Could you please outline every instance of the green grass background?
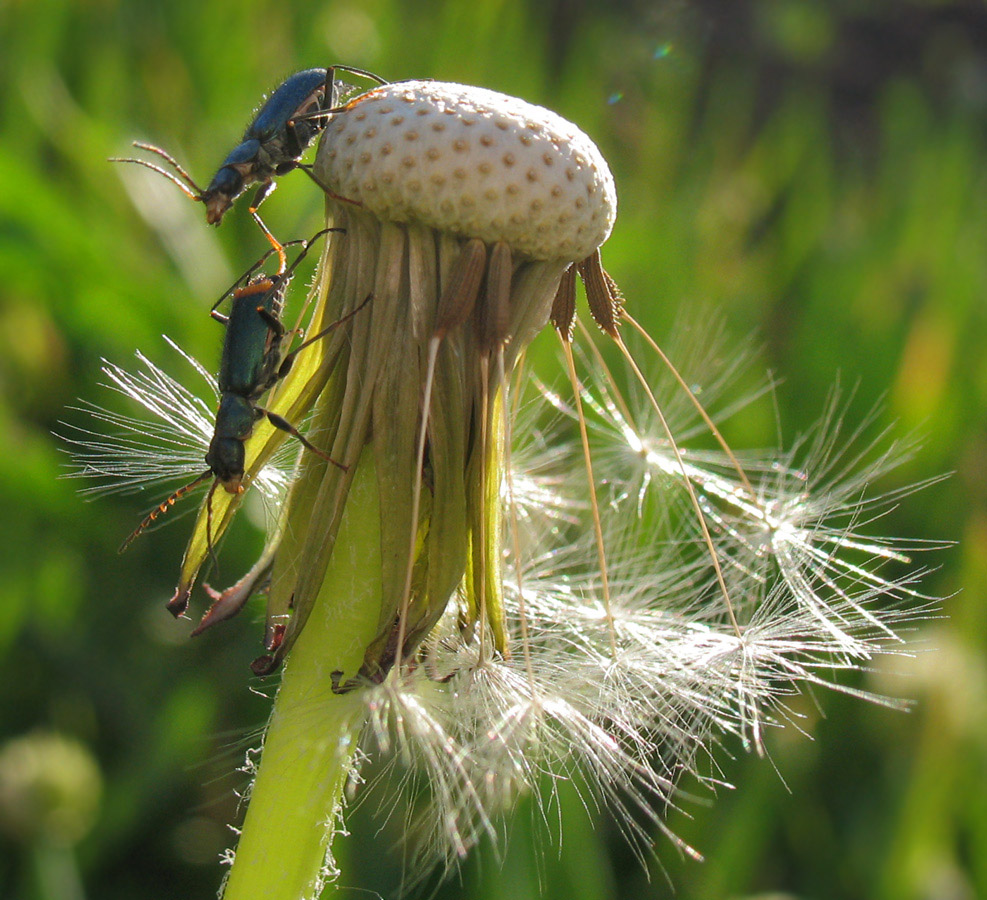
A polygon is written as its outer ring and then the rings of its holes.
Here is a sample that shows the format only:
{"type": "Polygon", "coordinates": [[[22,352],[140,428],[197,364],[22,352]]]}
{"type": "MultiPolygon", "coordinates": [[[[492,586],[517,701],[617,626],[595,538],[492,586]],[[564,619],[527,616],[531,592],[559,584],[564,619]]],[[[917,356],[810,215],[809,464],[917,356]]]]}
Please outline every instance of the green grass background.
{"type": "MultiPolygon", "coordinates": [[[[230,280],[256,258],[264,243],[239,206],[219,231],[206,228],[202,210],[172,189],[105,162],[140,137],[168,147],[204,183],[233,144],[261,95],[294,69],[337,62],[366,67],[391,80],[426,77],[478,84],[549,106],[584,127],[614,166],[621,212],[604,257],[634,311],[660,340],[683,309],[707,310],[740,342],[754,331],[764,343],[760,365],[782,378],[776,397],[787,436],[813,423],[835,379],[857,387],[851,418],[885,399],[881,422],[926,435],[920,452],[887,486],[952,470],[952,479],[904,502],[878,529],[909,537],[957,542],[929,557],[928,591],[945,597],[944,616],[921,625],[918,654],[857,682],[917,702],[907,715],[828,694],[800,708],[810,740],[789,730],[770,739],[771,761],[722,754],[724,778],[737,786],[671,815],[671,827],[708,857],[703,865],[684,859],[661,837],[649,879],[604,816],[591,825],[574,797],[564,797],[562,853],[535,854],[530,817],[520,814],[502,863],[485,847],[438,898],[655,898],[690,900],[753,897],[900,900],[987,896],[987,602],[987,10],[978,2],[755,0],[712,2],[453,0],[230,1],[0,0],[0,742],[43,729],[73,736],[93,754],[105,784],[97,818],[78,846],[59,852],[17,831],[0,836],[0,896],[14,900],[77,900],[65,871],[77,864],[86,896],[98,900],[213,897],[244,777],[235,771],[270,707],[246,669],[259,647],[258,608],[193,642],[165,611],[190,520],[156,531],[119,558],[115,549],[152,498],[80,500],[53,432],[79,398],[107,400],[96,386],[100,357],[129,365],[136,347],[181,374],[160,336],[167,333],[212,367],[218,352],[217,329],[205,312],[230,280]]],[[[361,810],[339,852],[345,897],[390,896],[402,873],[393,826],[382,830],[361,810]]],[[[277,235],[305,236],[317,227],[322,201],[304,176],[290,175],[264,209],[277,235]]],[[[261,543],[260,532],[241,525],[222,553],[226,580],[244,570],[261,543]]],[[[771,409],[732,425],[741,445],[765,446],[775,438],[771,409]]]]}

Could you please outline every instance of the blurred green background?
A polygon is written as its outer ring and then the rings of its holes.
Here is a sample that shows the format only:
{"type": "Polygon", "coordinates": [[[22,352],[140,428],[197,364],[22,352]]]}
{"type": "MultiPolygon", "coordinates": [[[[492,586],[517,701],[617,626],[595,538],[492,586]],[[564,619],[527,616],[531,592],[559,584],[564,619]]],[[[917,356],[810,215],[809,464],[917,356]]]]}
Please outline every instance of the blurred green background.
{"type": "MultiPolygon", "coordinates": [[[[906,714],[827,694],[800,708],[810,740],[790,730],[772,737],[771,761],[721,754],[724,778],[737,787],[671,816],[672,828],[708,857],[703,865],[683,858],[661,837],[649,880],[605,818],[592,827],[574,798],[566,799],[563,851],[537,859],[525,814],[518,820],[502,867],[489,847],[471,858],[440,898],[653,898],[729,898],[971,898],[987,896],[987,503],[987,10],[981,2],[546,0],[362,0],[198,2],[133,0],[0,0],[0,674],[0,803],[9,802],[18,781],[43,781],[37,815],[0,818],[0,896],[14,900],[146,900],[214,897],[245,777],[236,771],[270,708],[246,666],[260,648],[257,609],[193,642],[165,610],[190,520],[145,537],[120,558],[115,550],[152,498],[79,499],[76,482],[59,479],[67,457],[52,434],[61,419],[87,424],[71,407],[81,398],[109,402],[97,385],[101,357],[130,367],[136,347],[184,378],[162,332],[213,366],[219,347],[207,306],[264,246],[240,206],[219,230],[164,180],[105,162],[139,138],[162,144],[205,183],[237,138],[261,94],[295,69],[337,62],[366,67],[391,80],[426,77],[479,84],[549,106],[584,127],[613,165],[622,211],[604,257],[634,311],[660,340],[683,308],[712,309],[739,342],[754,331],[764,342],[761,365],[783,379],[777,394],[785,435],[811,425],[836,377],[857,388],[851,418],[885,398],[881,421],[926,435],[921,450],[888,486],[952,470],[953,478],[909,499],[877,528],[882,532],[958,543],[928,556],[927,591],[944,597],[944,616],[918,628],[916,657],[887,664],[858,684],[917,702],[906,714]]],[[[391,896],[402,870],[393,827],[381,829],[362,810],[352,822],[354,838],[337,845],[344,896],[391,896]]],[[[267,203],[264,216],[277,235],[306,236],[317,226],[322,201],[305,177],[291,174],[267,203]]],[[[222,551],[225,578],[245,570],[262,541],[259,531],[241,525],[222,551]]],[[[771,410],[734,426],[734,437],[749,447],[773,442],[771,410]]]]}

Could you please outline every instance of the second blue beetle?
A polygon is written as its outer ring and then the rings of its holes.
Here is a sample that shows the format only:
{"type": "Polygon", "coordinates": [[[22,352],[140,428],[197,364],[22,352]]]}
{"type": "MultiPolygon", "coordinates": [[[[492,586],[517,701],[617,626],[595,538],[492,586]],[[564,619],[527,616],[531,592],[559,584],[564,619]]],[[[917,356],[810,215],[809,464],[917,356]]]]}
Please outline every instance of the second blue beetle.
{"type": "Polygon", "coordinates": [[[246,129],[240,143],[227,156],[205,190],[201,189],[172,156],[159,147],[136,141],[134,146],[155,153],[173,166],[177,175],[147,161],[135,158],[117,158],[113,161],[131,162],[143,165],[169,178],[191,198],[205,204],[209,224],[218,224],[236,199],[252,184],[259,183],[260,187],[251,205],[255,210],[274,188],[274,178],[302,165],[300,158],[313,141],[325,128],[338,97],[339,86],[335,80],[335,72],[338,68],[385,84],[377,75],[350,67],[332,66],[327,69],[315,68],[296,73],[283,82],[262,105],[246,129]]]}
{"type": "MultiPolygon", "coordinates": [[[[299,352],[324,337],[359,311],[370,299],[308,339],[286,355],[282,352],[286,332],[281,319],[286,288],[296,268],[317,238],[337,229],[329,227],[302,243],[302,250],[287,268],[284,247],[265,230],[280,260],[278,273],[273,276],[262,274],[251,277],[257,266],[248,271],[217,303],[232,295],[229,316],[213,311],[212,315],[226,327],[217,384],[220,396],[213,433],[205,458],[208,468],[192,481],[178,489],[148,514],[120,547],[121,552],[180,499],[208,479],[214,479],[209,498],[219,485],[230,494],[244,492],[245,446],[259,420],[266,418],[275,427],[295,437],[309,450],[342,469],[346,467],[315,446],[286,419],[260,405],[260,398],[286,376],[299,352]]],[[[168,606],[177,615],[184,611],[187,598],[183,597],[177,604],[168,606]]]]}

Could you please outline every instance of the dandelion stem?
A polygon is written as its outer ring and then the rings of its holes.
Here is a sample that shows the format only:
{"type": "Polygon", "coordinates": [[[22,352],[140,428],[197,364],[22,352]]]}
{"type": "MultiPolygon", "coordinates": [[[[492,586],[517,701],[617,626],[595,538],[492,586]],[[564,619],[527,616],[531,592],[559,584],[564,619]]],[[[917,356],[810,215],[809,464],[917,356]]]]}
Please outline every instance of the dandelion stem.
{"type": "Polygon", "coordinates": [[[265,741],[234,863],[223,894],[223,900],[298,900],[317,896],[327,869],[327,858],[341,805],[343,789],[352,767],[352,758],[366,709],[359,691],[339,695],[332,692],[332,672],[355,672],[362,665],[365,648],[375,635],[380,606],[381,562],[378,495],[372,453],[365,453],[357,470],[326,578],[311,614],[287,660],[265,741]]]}

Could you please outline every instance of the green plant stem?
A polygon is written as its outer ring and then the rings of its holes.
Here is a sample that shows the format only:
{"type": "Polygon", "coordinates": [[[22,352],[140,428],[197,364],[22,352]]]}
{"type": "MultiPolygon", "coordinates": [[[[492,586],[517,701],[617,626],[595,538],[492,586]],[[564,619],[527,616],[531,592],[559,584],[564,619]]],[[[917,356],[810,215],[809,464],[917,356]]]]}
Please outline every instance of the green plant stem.
{"type": "Polygon", "coordinates": [[[365,710],[357,692],[337,696],[331,689],[331,674],[338,670],[353,674],[361,665],[365,648],[375,633],[380,606],[381,562],[379,504],[372,452],[364,453],[355,476],[325,581],[309,619],[287,659],[282,682],[276,698],[236,855],[223,895],[224,900],[306,900],[319,895],[323,872],[365,710]]]}
{"type": "Polygon", "coordinates": [[[34,866],[36,882],[36,897],[40,900],[86,900],[74,851],[72,847],[41,840],[33,849],[34,866]]]}

